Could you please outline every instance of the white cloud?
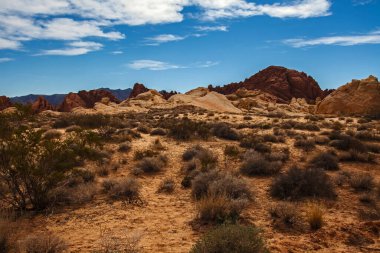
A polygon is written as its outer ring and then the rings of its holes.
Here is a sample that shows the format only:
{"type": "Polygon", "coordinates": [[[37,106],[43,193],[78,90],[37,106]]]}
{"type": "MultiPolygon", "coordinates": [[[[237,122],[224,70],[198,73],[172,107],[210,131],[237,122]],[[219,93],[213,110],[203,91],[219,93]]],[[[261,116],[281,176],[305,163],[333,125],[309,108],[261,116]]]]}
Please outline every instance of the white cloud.
{"type": "Polygon", "coordinates": [[[170,34],[161,34],[163,35],[159,35],[145,39],[148,41],[147,45],[158,45],[164,43],[176,41],[180,41],[186,39],[186,36],[181,36],[170,34]]]}
{"type": "MultiPolygon", "coordinates": [[[[211,20],[222,18],[236,18],[263,15],[280,18],[304,18],[324,16],[330,14],[330,0],[294,0],[290,1],[280,0],[276,3],[270,4],[260,4],[246,0],[111,0],[10,0],[0,0],[0,49],[21,49],[22,41],[33,40],[55,40],[74,41],[92,37],[113,40],[118,40],[126,37],[118,31],[108,31],[118,25],[128,25],[132,26],[139,25],[182,22],[184,18],[183,12],[184,8],[192,6],[194,11],[189,16],[197,16],[202,19],[211,20]]],[[[161,43],[183,39],[184,37],[172,35],[165,37],[150,38],[157,40],[152,43],[161,43]]],[[[228,28],[222,26],[203,26],[204,31],[223,31],[228,28]]]]}
{"type": "Polygon", "coordinates": [[[371,3],[375,1],[373,0],[352,0],[352,4],[355,6],[357,6],[366,5],[371,3]]]}
{"type": "Polygon", "coordinates": [[[166,62],[159,61],[153,60],[137,60],[128,64],[128,67],[137,70],[144,70],[142,69],[152,70],[156,71],[161,70],[175,69],[184,68],[183,66],[171,64],[166,62]]]}
{"type": "Polygon", "coordinates": [[[125,53],[122,51],[114,51],[110,53],[114,55],[119,55],[125,53]]]}
{"type": "Polygon", "coordinates": [[[15,59],[9,58],[0,58],[0,63],[3,63],[12,61],[15,59]]]}
{"type": "Polygon", "coordinates": [[[194,27],[199,31],[205,32],[220,31],[226,32],[228,31],[228,27],[226,26],[196,26],[198,27],[194,27]]]}
{"type": "Polygon", "coordinates": [[[219,64],[219,62],[209,61],[203,62],[199,62],[194,64],[186,65],[182,65],[172,64],[167,62],[152,60],[135,60],[137,61],[133,61],[127,65],[129,68],[137,70],[151,70],[155,71],[173,69],[197,68],[206,68],[215,66],[219,64]]]}
{"type": "Polygon", "coordinates": [[[20,42],[7,39],[1,38],[0,36],[0,50],[4,49],[8,49],[15,50],[20,49],[22,45],[21,44],[20,42]]]}
{"type": "Polygon", "coordinates": [[[40,54],[37,54],[37,56],[44,55],[50,55],[69,56],[74,56],[86,54],[93,51],[97,51],[101,49],[103,46],[102,44],[94,42],[76,41],[68,44],[66,48],[60,49],[43,50],[40,54]]]}
{"type": "Polygon", "coordinates": [[[344,36],[337,36],[323,37],[312,39],[288,39],[284,41],[284,43],[296,48],[312,46],[323,45],[331,45],[346,46],[350,46],[366,44],[380,44],[380,34],[377,30],[376,32],[374,32],[362,35],[344,36]]]}

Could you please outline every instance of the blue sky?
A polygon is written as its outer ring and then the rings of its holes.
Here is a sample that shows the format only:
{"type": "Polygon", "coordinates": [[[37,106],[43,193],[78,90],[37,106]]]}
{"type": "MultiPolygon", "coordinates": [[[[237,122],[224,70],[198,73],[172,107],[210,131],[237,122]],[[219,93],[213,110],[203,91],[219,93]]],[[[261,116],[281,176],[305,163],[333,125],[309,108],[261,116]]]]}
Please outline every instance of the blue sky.
{"type": "Polygon", "coordinates": [[[145,83],[150,88],[183,91],[210,84],[219,85],[242,80],[270,65],[279,65],[306,72],[317,80],[322,88],[335,88],[351,80],[364,78],[371,74],[380,76],[380,0],[267,0],[112,0],[0,0],[0,95],[14,96],[29,94],[50,94],[104,87],[125,89],[137,82],[145,83]]]}

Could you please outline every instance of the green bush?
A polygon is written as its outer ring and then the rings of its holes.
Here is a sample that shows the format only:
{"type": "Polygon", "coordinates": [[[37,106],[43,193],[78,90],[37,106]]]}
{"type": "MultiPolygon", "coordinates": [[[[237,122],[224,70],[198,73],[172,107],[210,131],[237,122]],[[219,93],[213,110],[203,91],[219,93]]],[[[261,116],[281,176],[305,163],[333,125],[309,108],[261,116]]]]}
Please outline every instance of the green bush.
{"type": "Polygon", "coordinates": [[[190,253],[270,253],[266,248],[265,244],[260,235],[259,231],[256,227],[252,226],[236,225],[222,225],[210,231],[201,237],[193,247],[190,253]]]}
{"type": "Polygon", "coordinates": [[[46,208],[49,204],[49,192],[56,188],[62,182],[66,179],[67,172],[71,170],[73,167],[81,165],[86,158],[94,158],[98,159],[100,155],[94,155],[94,151],[88,146],[84,140],[77,136],[73,136],[65,140],[47,139],[43,138],[43,132],[29,129],[16,130],[8,139],[3,140],[0,144],[0,180],[1,184],[5,185],[5,190],[0,191],[0,199],[18,209],[33,209],[40,210],[46,208]]]}

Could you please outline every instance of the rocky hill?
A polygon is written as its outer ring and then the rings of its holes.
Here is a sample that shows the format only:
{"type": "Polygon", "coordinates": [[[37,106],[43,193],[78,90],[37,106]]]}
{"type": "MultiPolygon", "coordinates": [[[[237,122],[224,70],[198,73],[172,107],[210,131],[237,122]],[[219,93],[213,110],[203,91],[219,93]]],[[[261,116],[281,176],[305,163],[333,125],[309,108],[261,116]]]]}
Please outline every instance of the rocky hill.
{"type": "Polygon", "coordinates": [[[277,102],[284,103],[289,103],[293,97],[298,98],[304,98],[309,102],[314,101],[318,98],[324,98],[332,91],[326,90],[322,90],[318,84],[314,79],[303,72],[298,71],[276,66],[270,66],[247,79],[242,82],[229,84],[222,87],[214,87],[210,85],[208,88],[213,91],[221,93],[225,95],[231,94],[242,88],[249,90],[260,90],[275,96],[278,98],[277,102]]]}
{"type": "Polygon", "coordinates": [[[0,111],[5,109],[11,106],[12,106],[12,104],[9,98],[5,96],[0,96],[0,111]]]}
{"type": "Polygon", "coordinates": [[[342,86],[328,96],[324,99],[318,104],[317,103],[316,113],[323,114],[352,115],[380,115],[380,84],[377,78],[373,76],[369,76],[368,78],[361,80],[352,80],[352,82],[342,86]]]}

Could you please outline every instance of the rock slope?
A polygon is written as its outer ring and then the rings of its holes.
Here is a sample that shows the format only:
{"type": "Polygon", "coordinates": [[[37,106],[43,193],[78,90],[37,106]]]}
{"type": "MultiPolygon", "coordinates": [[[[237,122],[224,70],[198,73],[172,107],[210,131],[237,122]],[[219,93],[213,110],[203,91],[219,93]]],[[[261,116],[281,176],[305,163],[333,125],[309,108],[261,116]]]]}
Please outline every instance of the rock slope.
{"type": "Polygon", "coordinates": [[[380,115],[380,84],[377,78],[373,76],[369,76],[368,78],[361,80],[352,80],[352,82],[342,86],[318,103],[316,109],[316,113],[323,114],[350,115],[380,115]]]}

